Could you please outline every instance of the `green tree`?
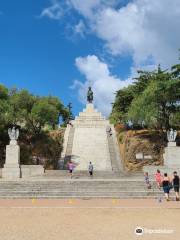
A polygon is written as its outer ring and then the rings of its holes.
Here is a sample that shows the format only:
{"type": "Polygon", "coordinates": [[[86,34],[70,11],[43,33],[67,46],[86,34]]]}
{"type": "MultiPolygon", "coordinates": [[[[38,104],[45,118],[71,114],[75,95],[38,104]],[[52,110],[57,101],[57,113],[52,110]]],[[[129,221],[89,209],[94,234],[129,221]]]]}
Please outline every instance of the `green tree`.
{"type": "Polygon", "coordinates": [[[114,123],[126,123],[127,120],[131,120],[135,125],[139,125],[144,121],[146,126],[150,127],[163,129],[167,129],[174,126],[179,128],[178,123],[180,108],[180,64],[176,64],[170,70],[162,71],[160,64],[157,70],[148,72],[149,71],[138,71],[139,76],[135,78],[133,83],[127,87],[122,89],[117,92],[115,100],[113,104],[112,112],[110,118],[114,123]]]}
{"type": "Polygon", "coordinates": [[[148,126],[155,127],[163,129],[163,128],[168,129],[172,125],[170,120],[174,114],[175,114],[179,111],[179,107],[178,102],[180,98],[180,79],[174,77],[174,76],[171,72],[163,71],[158,67],[158,71],[152,74],[149,83],[143,93],[138,96],[133,100],[128,113],[128,117],[132,119],[135,123],[136,122],[144,120],[148,126]]]}

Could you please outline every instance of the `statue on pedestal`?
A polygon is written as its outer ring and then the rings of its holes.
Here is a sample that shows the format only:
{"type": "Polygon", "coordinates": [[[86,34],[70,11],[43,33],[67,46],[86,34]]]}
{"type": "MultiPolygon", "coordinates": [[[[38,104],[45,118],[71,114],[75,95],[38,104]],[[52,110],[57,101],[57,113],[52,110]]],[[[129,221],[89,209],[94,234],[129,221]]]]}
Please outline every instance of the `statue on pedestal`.
{"type": "Polygon", "coordinates": [[[19,129],[16,129],[14,125],[13,127],[8,129],[8,133],[10,140],[10,144],[17,144],[17,140],[19,136],[19,129]]]}
{"type": "Polygon", "coordinates": [[[175,142],[177,134],[177,131],[172,129],[171,127],[170,131],[167,131],[167,136],[168,142],[175,142]]]}
{"type": "Polygon", "coordinates": [[[93,101],[93,92],[90,86],[88,89],[87,95],[87,99],[88,103],[92,103],[93,101]]]}
{"type": "Polygon", "coordinates": [[[4,178],[11,179],[15,179],[20,178],[20,148],[18,144],[17,145],[17,140],[19,136],[19,129],[14,126],[8,129],[8,133],[10,140],[10,144],[6,146],[6,157],[4,167],[2,170],[2,177],[4,178]]]}

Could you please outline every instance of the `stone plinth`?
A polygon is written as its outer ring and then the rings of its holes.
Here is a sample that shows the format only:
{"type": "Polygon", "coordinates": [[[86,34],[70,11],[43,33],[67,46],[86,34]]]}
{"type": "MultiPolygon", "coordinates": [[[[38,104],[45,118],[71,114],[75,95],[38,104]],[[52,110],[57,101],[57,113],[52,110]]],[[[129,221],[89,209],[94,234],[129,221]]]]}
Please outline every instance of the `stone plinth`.
{"type": "Polygon", "coordinates": [[[22,178],[26,178],[36,176],[43,176],[44,174],[44,169],[42,165],[21,165],[21,172],[22,178]]]}
{"type": "Polygon", "coordinates": [[[168,142],[168,147],[176,147],[176,142],[168,142]]]}
{"type": "Polygon", "coordinates": [[[156,173],[157,169],[158,169],[163,173],[167,173],[172,175],[173,172],[176,171],[180,174],[180,147],[178,147],[176,146],[176,142],[169,142],[167,147],[165,149],[165,153],[163,155],[164,161],[164,165],[162,166],[145,166],[143,169],[144,172],[148,172],[151,175],[156,173]]]}
{"type": "MultiPolygon", "coordinates": [[[[169,146],[165,148],[165,152],[163,156],[164,158],[164,165],[168,167],[179,166],[180,169],[180,147],[175,146],[171,146],[167,145],[169,146]]],[[[173,141],[172,143],[174,143],[173,141]]]]}
{"type": "Polygon", "coordinates": [[[20,178],[20,168],[19,164],[20,156],[20,147],[14,143],[13,144],[7,145],[6,148],[6,161],[2,170],[2,177],[4,178],[11,179],[16,178],[20,178]]]}

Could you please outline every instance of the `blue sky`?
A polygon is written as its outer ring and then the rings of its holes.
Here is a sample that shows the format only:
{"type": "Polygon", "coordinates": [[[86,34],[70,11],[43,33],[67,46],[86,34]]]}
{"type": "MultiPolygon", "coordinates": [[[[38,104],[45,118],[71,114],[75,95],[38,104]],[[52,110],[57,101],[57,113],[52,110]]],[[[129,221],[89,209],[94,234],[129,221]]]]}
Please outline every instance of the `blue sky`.
{"type": "MultiPolygon", "coordinates": [[[[150,68],[155,66],[158,62],[168,67],[171,63],[176,62],[177,56],[177,50],[180,38],[179,33],[175,33],[176,40],[168,36],[169,32],[162,28],[164,20],[169,21],[165,15],[164,11],[157,12],[157,1],[162,8],[168,7],[169,0],[151,0],[152,11],[148,12],[147,1],[143,0],[128,1],[116,0],[105,1],[101,0],[71,0],[67,1],[63,0],[15,0],[17,1],[0,0],[0,82],[9,87],[15,86],[19,88],[25,88],[35,94],[42,95],[47,95],[49,94],[57,96],[67,105],[69,101],[73,103],[73,110],[76,115],[82,109],[84,104],[84,98],[88,84],[93,86],[95,94],[95,106],[107,116],[111,108],[110,104],[114,98],[114,92],[120,88],[128,85],[135,74],[137,68],[142,67],[150,68]],[[160,30],[161,39],[158,38],[157,34],[160,30]],[[153,21],[148,15],[154,16],[153,21]],[[149,35],[145,41],[146,32],[149,35]],[[142,8],[146,9],[142,14],[142,8]],[[150,56],[153,61],[149,62],[150,56]],[[150,37],[151,42],[148,42],[150,37]]],[[[169,10],[172,21],[168,24],[172,24],[175,32],[178,27],[180,13],[176,11],[174,14],[173,3],[169,10]]],[[[177,4],[180,5],[178,0],[174,0],[177,4]]]]}

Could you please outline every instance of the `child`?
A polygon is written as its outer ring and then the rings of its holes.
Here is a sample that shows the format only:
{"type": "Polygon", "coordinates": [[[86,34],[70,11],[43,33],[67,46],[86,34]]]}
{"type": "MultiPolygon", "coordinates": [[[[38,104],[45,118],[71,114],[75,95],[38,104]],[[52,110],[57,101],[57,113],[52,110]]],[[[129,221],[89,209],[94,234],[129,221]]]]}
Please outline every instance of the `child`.
{"type": "Polygon", "coordinates": [[[157,170],[156,175],[155,173],[155,178],[157,186],[160,190],[162,182],[162,177],[160,171],[161,170],[157,170]]]}
{"type": "Polygon", "coordinates": [[[70,175],[71,179],[72,178],[72,174],[75,167],[75,165],[70,161],[69,160],[68,167],[70,175]]]}
{"type": "Polygon", "coordinates": [[[148,172],[147,172],[144,174],[145,178],[145,182],[148,189],[151,189],[151,184],[150,184],[148,172]]]}

